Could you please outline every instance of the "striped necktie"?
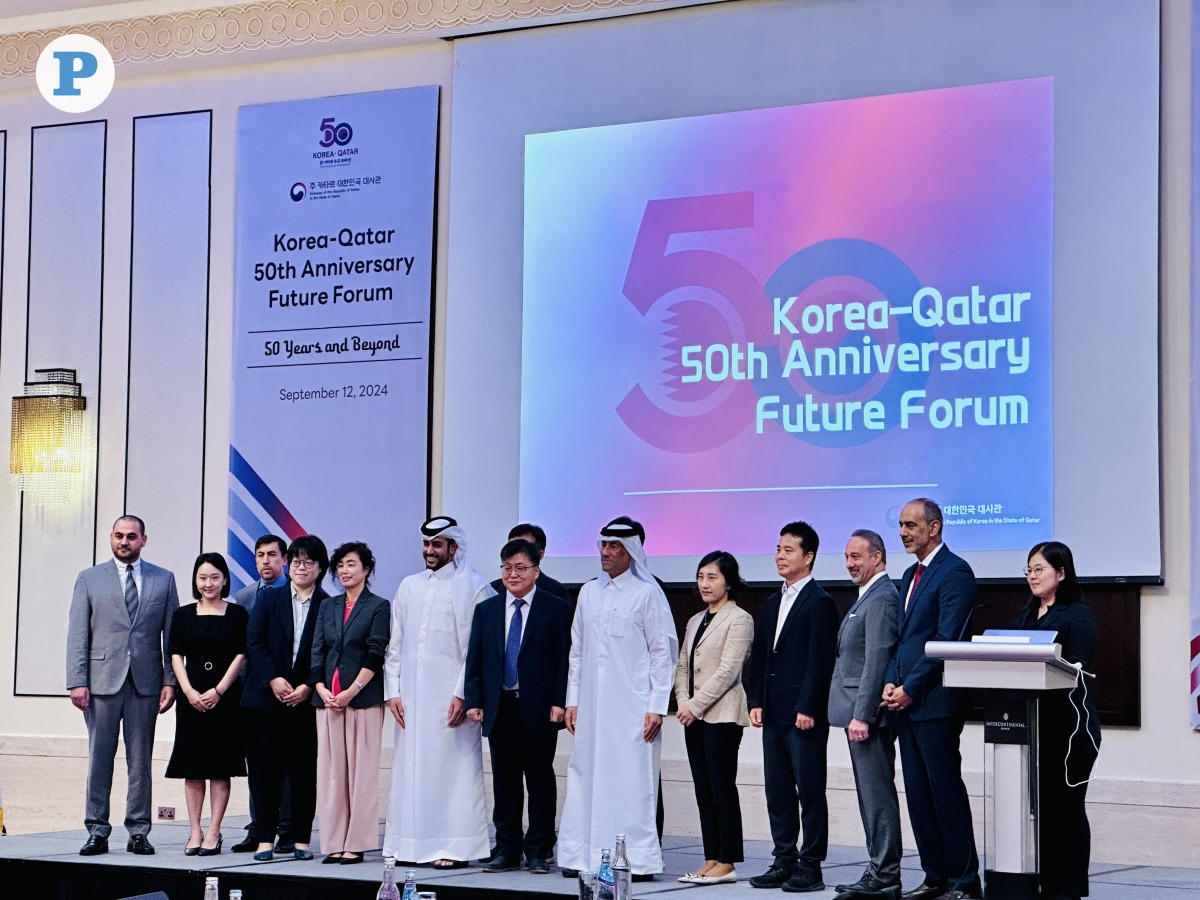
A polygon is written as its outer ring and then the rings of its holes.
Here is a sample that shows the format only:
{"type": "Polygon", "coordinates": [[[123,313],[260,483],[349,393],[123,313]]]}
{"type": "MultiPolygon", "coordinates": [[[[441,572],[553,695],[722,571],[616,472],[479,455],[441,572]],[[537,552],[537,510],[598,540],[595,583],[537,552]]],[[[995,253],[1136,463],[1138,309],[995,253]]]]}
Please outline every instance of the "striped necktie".
{"type": "Polygon", "coordinates": [[[139,601],[138,592],[133,573],[133,564],[128,564],[124,591],[125,603],[131,622],[135,620],[139,601]]]}

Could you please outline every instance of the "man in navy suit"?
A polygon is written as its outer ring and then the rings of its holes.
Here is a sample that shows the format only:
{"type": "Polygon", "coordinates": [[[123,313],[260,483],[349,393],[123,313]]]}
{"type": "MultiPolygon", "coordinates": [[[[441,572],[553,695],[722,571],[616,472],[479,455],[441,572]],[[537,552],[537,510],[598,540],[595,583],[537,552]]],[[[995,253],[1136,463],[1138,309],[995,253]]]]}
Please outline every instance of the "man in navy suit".
{"type": "Polygon", "coordinates": [[[317,741],[315,712],[308,683],[314,630],[321,604],[328,596],[321,585],[330,564],[326,547],[319,537],[305,535],[294,540],[285,553],[289,566],[289,583],[262,591],[254,606],[247,633],[247,668],[242,703],[249,711],[247,748],[250,793],[259,817],[253,821],[248,840],[254,843],[255,860],[271,860],[282,789],[288,784],[292,847],[288,850],[296,859],[313,859],[309,846],[315,809],[317,741]]]}
{"type": "Polygon", "coordinates": [[[571,619],[567,600],[537,588],[541,555],[535,543],[520,539],[509,541],[501,551],[504,594],[492,596],[475,606],[465,666],[465,704],[470,720],[483,723],[491,754],[494,801],[493,814],[497,849],[483,871],[498,872],[519,868],[523,852],[530,872],[545,875],[549,870],[548,859],[555,845],[556,781],[553,765],[559,729],[564,725],[571,619]],[[523,777],[529,793],[528,830],[522,835],[524,797],[523,777]]]}
{"type": "Polygon", "coordinates": [[[748,699],[752,726],[763,729],[764,779],[769,820],[774,846],[774,861],[766,872],[750,880],[753,888],[782,888],[787,892],[824,891],[821,863],[826,857],[828,838],[828,810],[826,796],[826,754],[829,730],[827,708],[837,640],[837,613],[833,600],[811,577],[820,538],[806,522],[793,522],[782,528],[776,551],[776,568],[783,581],[781,589],[768,600],[756,624],[751,658],[748,699]],[[803,823],[803,844],[797,845],[803,823]]]}
{"type": "Polygon", "coordinates": [[[901,584],[899,637],[889,668],[883,694],[884,705],[894,711],[909,815],[925,877],[923,884],[901,895],[912,900],[958,900],[982,897],[969,798],[961,776],[960,737],[964,721],[962,691],[942,685],[942,662],[925,656],[925,642],[961,640],[976,602],[977,584],[971,567],[942,543],[943,515],[935,501],[918,498],[908,503],[900,513],[900,535],[906,551],[919,560],[906,571],[901,584]]]}

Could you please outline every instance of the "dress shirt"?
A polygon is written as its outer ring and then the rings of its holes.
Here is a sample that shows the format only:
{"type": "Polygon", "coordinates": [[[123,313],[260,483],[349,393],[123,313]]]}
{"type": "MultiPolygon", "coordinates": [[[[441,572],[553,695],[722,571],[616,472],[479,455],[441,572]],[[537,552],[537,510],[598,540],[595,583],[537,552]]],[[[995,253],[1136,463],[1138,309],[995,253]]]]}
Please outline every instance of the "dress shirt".
{"type": "MultiPolygon", "coordinates": [[[[940,543],[923,559],[918,560],[918,564],[927,567],[934,557],[943,547],[945,543],[940,543]]],[[[911,581],[905,599],[905,610],[906,610],[913,591],[913,587],[916,580],[915,578],[911,581]]]]}
{"type": "Polygon", "coordinates": [[[114,561],[119,575],[120,587],[123,597],[128,568],[132,565],[134,581],[138,592],[139,602],[142,595],[142,576],[141,561],[140,557],[131,564],[120,560],[114,557],[114,561]]]}
{"type": "Polygon", "coordinates": [[[306,594],[301,594],[293,585],[291,593],[294,633],[292,653],[293,664],[299,652],[301,638],[311,607],[311,599],[315,591],[315,583],[306,594]]]}
{"type": "Polygon", "coordinates": [[[881,578],[886,576],[886,570],[881,570],[867,582],[859,586],[858,595],[860,598],[869,590],[871,586],[881,578]]]}
{"type": "MultiPolygon", "coordinates": [[[[532,600],[537,588],[533,587],[524,598],[519,598],[523,601],[520,637],[523,646],[523,637],[528,623],[532,600]]],[[[515,604],[518,598],[506,591],[505,621],[504,632],[506,642],[512,619],[515,612],[515,604]]],[[[508,689],[519,690],[519,679],[508,689]]]]}
{"type": "Polygon", "coordinates": [[[811,573],[791,585],[784,585],[775,632],[773,647],[777,642],[796,597],[813,577],[811,573]]]}

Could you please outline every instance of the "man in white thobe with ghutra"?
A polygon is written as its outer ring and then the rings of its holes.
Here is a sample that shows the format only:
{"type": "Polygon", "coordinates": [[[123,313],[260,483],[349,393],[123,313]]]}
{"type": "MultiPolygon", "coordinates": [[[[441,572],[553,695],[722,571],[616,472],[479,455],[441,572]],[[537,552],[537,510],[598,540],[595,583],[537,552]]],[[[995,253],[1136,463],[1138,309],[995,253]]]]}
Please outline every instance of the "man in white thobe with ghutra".
{"type": "Polygon", "coordinates": [[[383,855],[418,863],[431,862],[438,869],[459,868],[470,859],[488,856],[489,846],[485,806],[480,724],[466,720],[463,704],[465,662],[475,604],[495,593],[467,559],[465,534],[454,519],[444,516],[432,518],[420,528],[426,570],[403,579],[392,603],[391,635],[385,661],[385,699],[396,721],[391,790],[383,855]]]}
{"type": "Polygon", "coordinates": [[[649,569],[637,523],[622,516],[601,529],[599,542],[602,575],[582,586],[573,622],[568,681],[566,723],[574,738],[559,836],[558,862],[568,876],[573,871],[597,871],[602,848],[613,848],[616,833],[624,833],[631,872],[638,877],[663,872],[663,860],[656,828],[656,808],[661,746],[661,724],[667,711],[678,653],[678,635],[665,595],[649,569]]]}

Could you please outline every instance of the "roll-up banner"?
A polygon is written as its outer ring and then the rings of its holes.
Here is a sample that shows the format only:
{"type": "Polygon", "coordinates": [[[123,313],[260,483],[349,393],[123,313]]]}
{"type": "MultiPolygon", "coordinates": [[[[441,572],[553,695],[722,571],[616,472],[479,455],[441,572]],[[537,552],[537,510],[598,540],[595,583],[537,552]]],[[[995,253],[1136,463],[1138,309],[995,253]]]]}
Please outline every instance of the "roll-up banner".
{"type": "Polygon", "coordinates": [[[371,588],[389,598],[402,576],[422,567],[416,535],[427,513],[430,395],[429,383],[438,87],[432,86],[245,107],[239,109],[236,186],[235,335],[229,492],[228,546],[235,587],[255,581],[254,542],[268,532],[290,540],[306,532],[321,536],[331,551],[344,541],[366,541],[379,563],[371,588]]]}

